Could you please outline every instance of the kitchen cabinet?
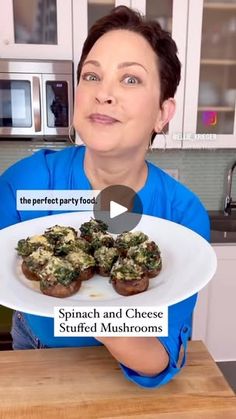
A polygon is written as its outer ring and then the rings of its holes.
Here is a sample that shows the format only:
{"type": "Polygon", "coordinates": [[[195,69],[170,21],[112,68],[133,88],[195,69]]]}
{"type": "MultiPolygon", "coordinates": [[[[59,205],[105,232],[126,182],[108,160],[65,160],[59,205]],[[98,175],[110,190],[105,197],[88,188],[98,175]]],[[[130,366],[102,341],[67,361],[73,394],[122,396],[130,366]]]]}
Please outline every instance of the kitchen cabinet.
{"type": "Polygon", "coordinates": [[[175,116],[169,125],[165,142],[163,136],[157,135],[154,144],[155,148],[207,148],[236,148],[236,51],[235,47],[236,39],[236,0],[162,0],[158,2],[154,0],[131,0],[131,6],[139,10],[148,17],[158,20],[163,28],[169,30],[178,47],[179,57],[182,65],[181,74],[181,82],[176,93],[177,110],[175,116]]]}
{"type": "Polygon", "coordinates": [[[0,16],[0,58],[38,59],[72,59],[72,0],[0,0],[1,11],[0,16]]]}
{"type": "Polygon", "coordinates": [[[11,322],[13,311],[10,309],[6,307],[0,305],[0,334],[4,332],[8,332],[10,333],[11,326],[11,322]]]}
{"type": "Polygon", "coordinates": [[[184,85],[186,66],[187,31],[188,5],[188,0],[160,0],[157,2],[154,0],[131,0],[131,8],[138,10],[149,18],[157,21],[161,24],[162,28],[170,32],[178,47],[178,55],[182,65],[181,70],[181,79],[175,98],[176,98],[177,106],[175,115],[168,125],[163,134],[157,134],[153,143],[153,148],[181,148],[182,144],[181,138],[183,118],[184,102],[184,85]]]}
{"type": "Polygon", "coordinates": [[[236,50],[235,46],[236,40],[236,0],[197,0],[189,0],[188,33],[185,91],[185,98],[183,128],[183,148],[236,148],[236,50]]]}
{"type": "Polygon", "coordinates": [[[12,345],[12,339],[10,334],[11,328],[12,317],[13,311],[10,309],[6,307],[0,305],[0,352],[3,350],[11,349],[12,345]]]}
{"type": "Polygon", "coordinates": [[[235,329],[236,307],[235,301],[236,291],[236,282],[235,278],[236,268],[236,245],[218,245],[213,246],[217,256],[218,264],[216,274],[207,286],[199,292],[199,296],[193,318],[193,330],[192,339],[196,340],[200,339],[204,342],[215,361],[236,361],[236,338],[235,329]]]}

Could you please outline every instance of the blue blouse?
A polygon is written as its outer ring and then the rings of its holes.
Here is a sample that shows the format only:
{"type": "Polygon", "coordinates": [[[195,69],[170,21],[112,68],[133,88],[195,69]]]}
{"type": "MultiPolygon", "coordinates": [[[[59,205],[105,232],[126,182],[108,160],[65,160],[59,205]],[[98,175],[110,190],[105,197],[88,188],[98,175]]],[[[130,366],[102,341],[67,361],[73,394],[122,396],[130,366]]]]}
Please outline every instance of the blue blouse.
{"type": "MultiPolygon", "coordinates": [[[[22,221],[53,214],[60,211],[16,211],[16,190],[21,189],[27,190],[36,189],[40,190],[47,189],[88,190],[92,188],[84,170],[84,164],[85,146],[74,146],[58,151],[44,149],[37,152],[33,155],[19,161],[4,172],[0,178],[0,229],[22,221]]],[[[210,232],[208,216],[198,197],[183,185],[150,162],[146,162],[148,169],[148,175],[144,186],[138,193],[143,205],[143,213],[173,221],[189,228],[208,240],[210,232]]],[[[166,383],[181,369],[185,362],[185,354],[180,367],[178,364],[179,352],[181,345],[186,349],[188,339],[191,335],[191,318],[197,295],[195,295],[169,307],[169,337],[158,337],[170,355],[170,365],[160,374],[154,377],[144,377],[121,364],[121,368],[128,379],[143,387],[157,387],[166,383]]],[[[25,317],[31,329],[43,344],[49,347],[75,347],[101,345],[95,338],[83,337],[53,337],[53,319],[49,318],[26,314],[25,317]]]]}

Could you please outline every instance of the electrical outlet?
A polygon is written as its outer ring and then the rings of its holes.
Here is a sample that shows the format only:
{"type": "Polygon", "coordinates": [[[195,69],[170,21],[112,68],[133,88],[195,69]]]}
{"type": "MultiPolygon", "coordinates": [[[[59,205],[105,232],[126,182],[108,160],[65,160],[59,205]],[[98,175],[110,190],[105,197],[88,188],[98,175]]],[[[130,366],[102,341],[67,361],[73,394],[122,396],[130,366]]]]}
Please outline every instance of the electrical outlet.
{"type": "Polygon", "coordinates": [[[177,169],[165,169],[166,174],[167,173],[175,179],[178,180],[179,178],[179,170],[177,169]]]}

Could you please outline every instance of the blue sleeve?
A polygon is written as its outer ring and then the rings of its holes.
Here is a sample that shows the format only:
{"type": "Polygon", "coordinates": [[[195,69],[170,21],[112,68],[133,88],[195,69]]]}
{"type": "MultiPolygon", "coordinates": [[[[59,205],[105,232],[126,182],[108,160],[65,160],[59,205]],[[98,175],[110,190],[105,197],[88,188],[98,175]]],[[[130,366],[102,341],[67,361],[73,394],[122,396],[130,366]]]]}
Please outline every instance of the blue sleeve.
{"type": "Polygon", "coordinates": [[[148,388],[158,388],[167,383],[178,373],[179,373],[185,364],[186,360],[187,343],[191,336],[191,317],[197,298],[197,293],[189,298],[174,305],[168,307],[168,313],[169,320],[168,325],[168,337],[158,337],[159,340],[165,348],[169,356],[169,363],[166,369],[159,374],[151,377],[138,374],[138,373],[122,364],[120,366],[126,378],[141,387],[148,388]],[[181,346],[183,349],[183,355],[181,360],[180,358],[180,352],[181,346]]]}
{"type": "Polygon", "coordinates": [[[3,176],[1,176],[0,179],[0,229],[2,229],[11,225],[18,223],[20,219],[19,215],[16,209],[16,202],[15,191],[13,191],[10,184],[5,180],[3,176]]]}
{"type": "Polygon", "coordinates": [[[192,197],[188,201],[188,205],[183,212],[179,209],[176,210],[177,215],[178,223],[188,228],[202,236],[205,240],[210,241],[210,224],[209,217],[206,211],[198,197],[191,193],[192,197]]]}
{"type": "MultiPolygon", "coordinates": [[[[141,387],[148,388],[156,388],[168,383],[182,369],[185,364],[186,360],[187,342],[191,338],[192,328],[192,314],[197,298],[197,293],[187,299],[168,307],[168,336],[158,338],[165,348],[169,356],[169,365],[165,370],[155,376],[151,377],[141,375],[129,368],[123,365],[120,366],[125,376],[131,381],[141,387]],[[180,348],[184,349],[182,359],[180,359],[180,348]]],[[[207,240],[209,240],[210,234],[210,225],[208,215],[201,202],[195,195],[188,191],[187,196],[177,196],[177,200],[174,202],[173,217],[173,221],[177,222],[189,228],[197,233],[207,240]]],[[[186,191],[184,186],[181,191],[186,191]]]]}
{"type": "Polygon", "coordinates": [[[45,215],[45,212],[41,211],[17,211],[16,204],[16,191],[22,189],[49,189],[49,172],[46,160],[46,155],[56,152],[49,150],[41,149],[31,156],[20,160],[7,169],[0,177],[0,229],[10,226],[19,222],[45,215]]]}

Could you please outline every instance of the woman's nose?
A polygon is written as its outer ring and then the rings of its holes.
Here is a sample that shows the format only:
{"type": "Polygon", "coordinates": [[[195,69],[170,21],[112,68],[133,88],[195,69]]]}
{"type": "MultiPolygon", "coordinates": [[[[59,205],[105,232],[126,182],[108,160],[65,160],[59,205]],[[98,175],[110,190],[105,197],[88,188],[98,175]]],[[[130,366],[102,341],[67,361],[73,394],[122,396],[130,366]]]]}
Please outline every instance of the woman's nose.
{"type": "Polygon", "coordinates": [[[113,103],[113,99],[112,98],[108,98],[100,100],[102,99],[100,98],[96,98],[96,101],[99,103],[105,103],[112,104],[113,103]]]}
{"type": "Polygon", "coordinates": [[[103,89],[105,88],[101,89],[100,89],[96,94],[95,98],[97,103],[104,104],[114,104],[116,103],[116,99],[114,94],[109,92],[108,89],[103,89]]]}

